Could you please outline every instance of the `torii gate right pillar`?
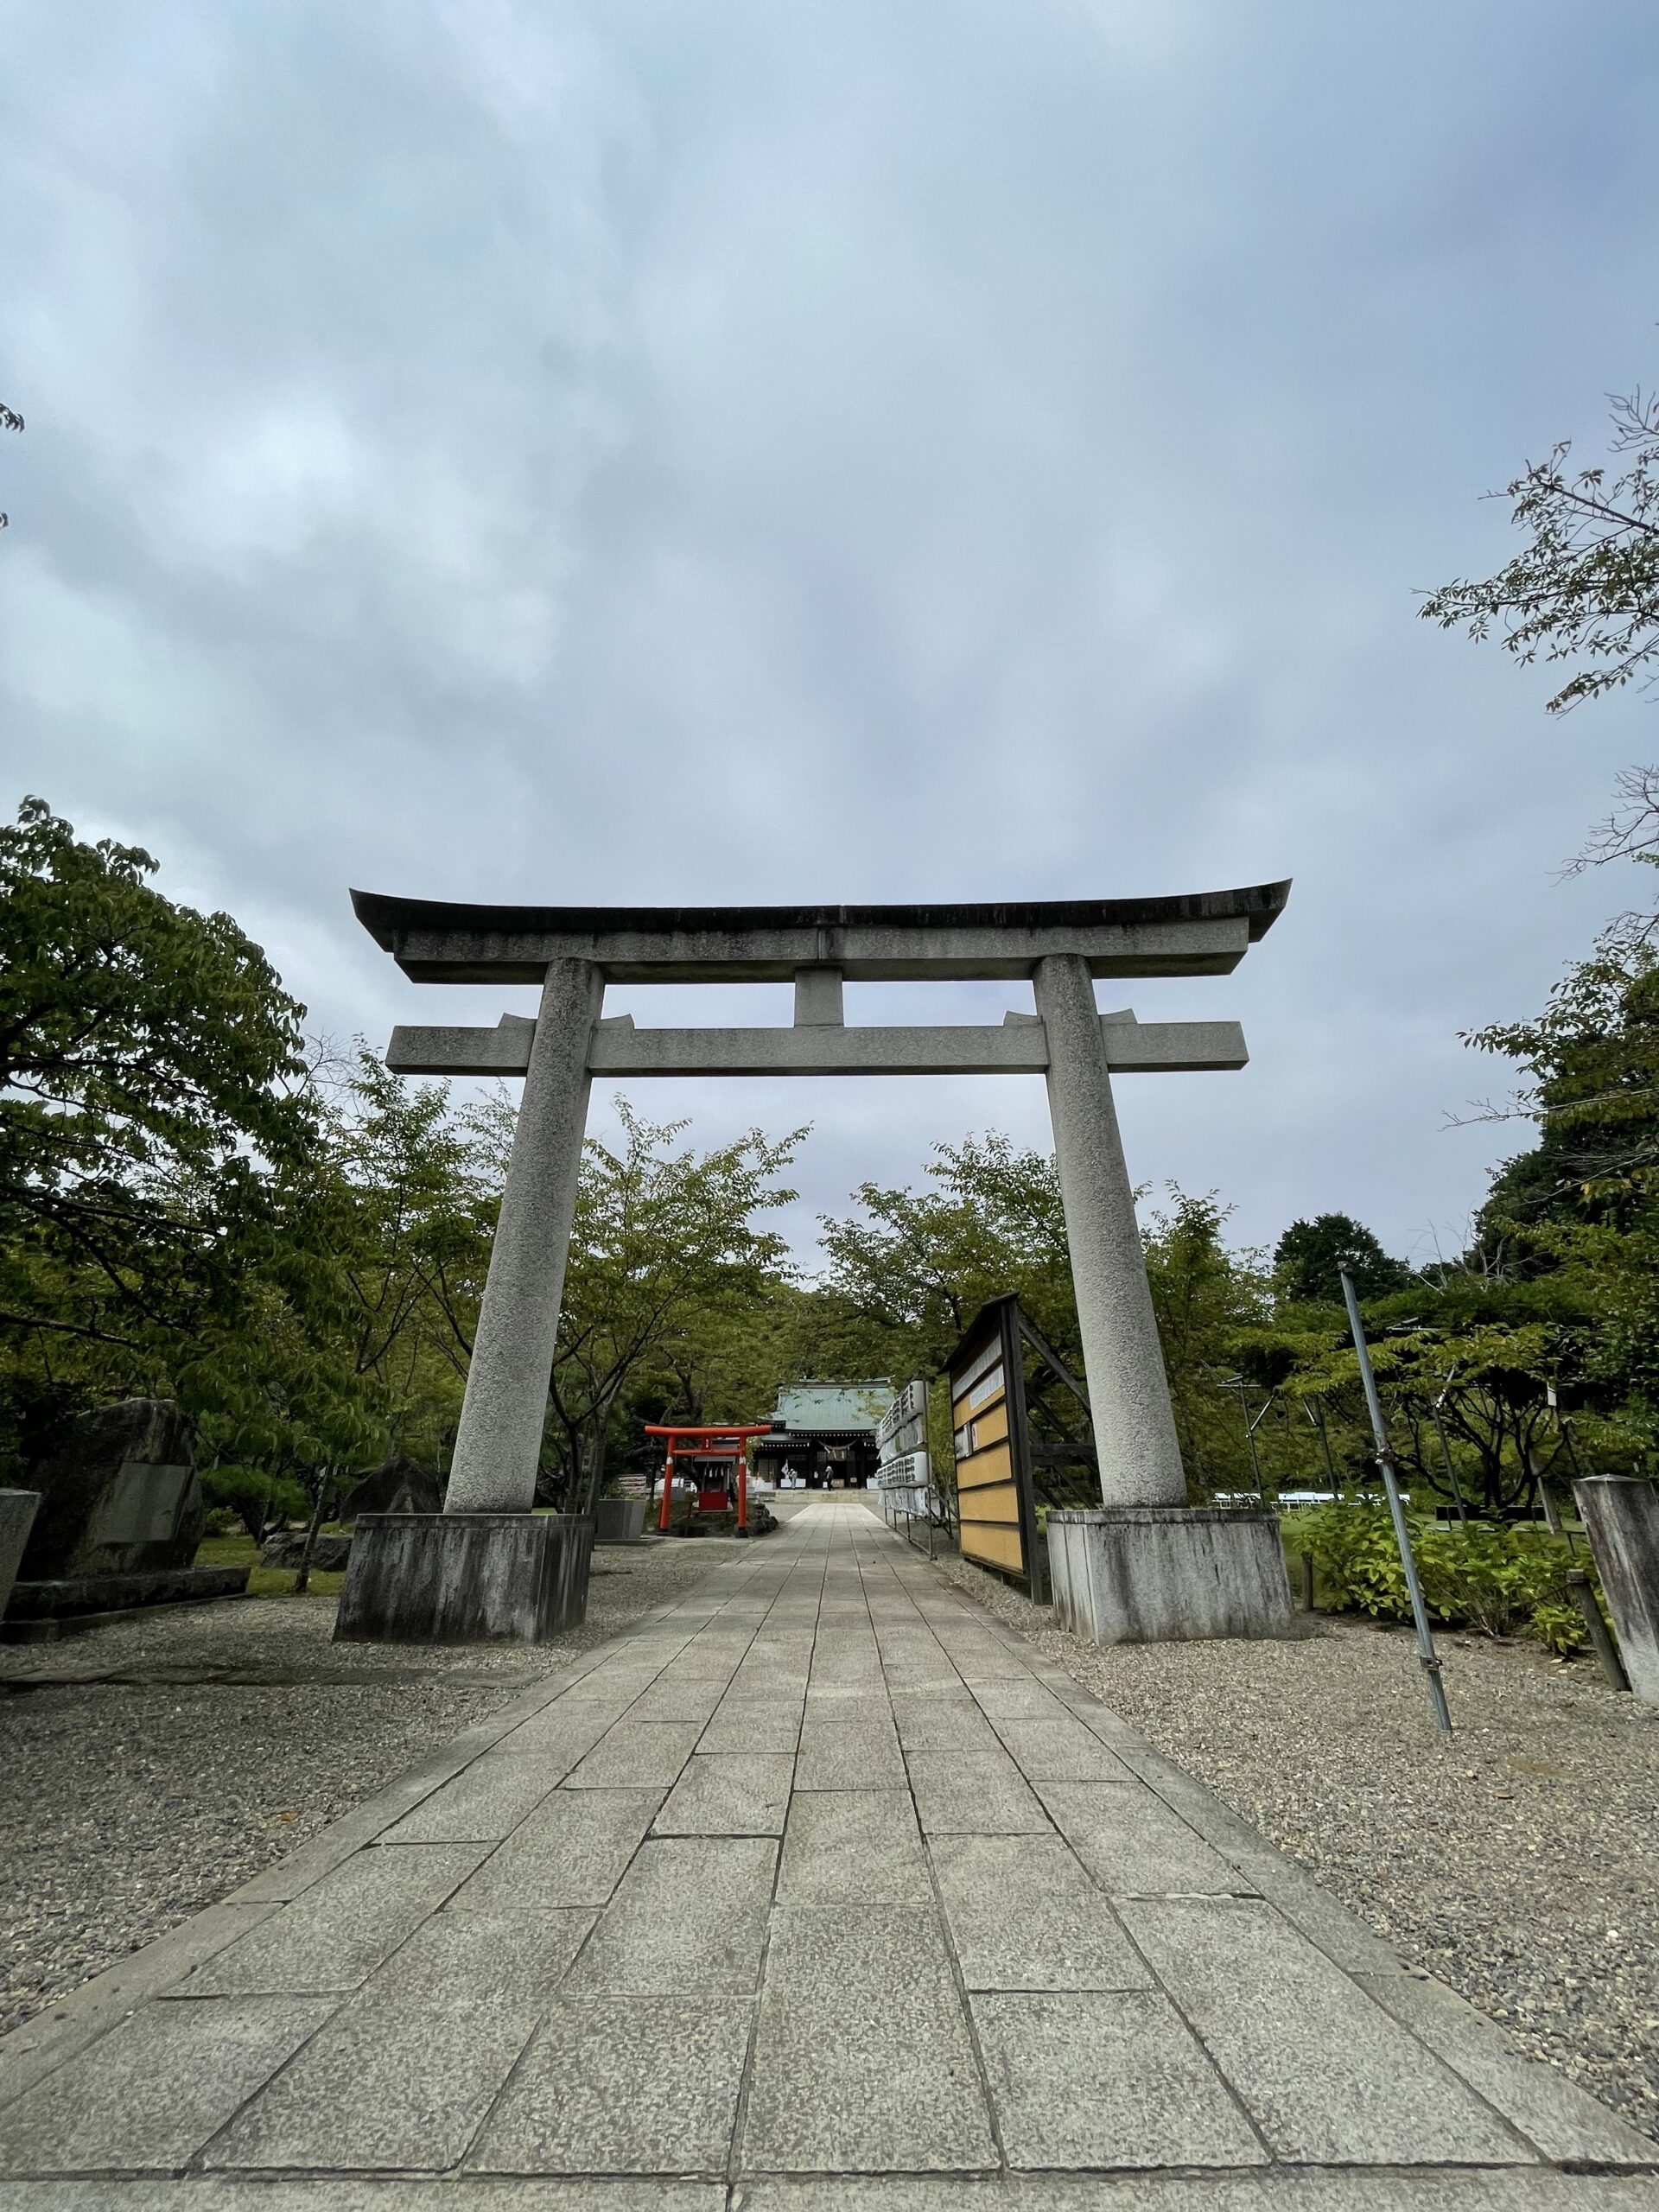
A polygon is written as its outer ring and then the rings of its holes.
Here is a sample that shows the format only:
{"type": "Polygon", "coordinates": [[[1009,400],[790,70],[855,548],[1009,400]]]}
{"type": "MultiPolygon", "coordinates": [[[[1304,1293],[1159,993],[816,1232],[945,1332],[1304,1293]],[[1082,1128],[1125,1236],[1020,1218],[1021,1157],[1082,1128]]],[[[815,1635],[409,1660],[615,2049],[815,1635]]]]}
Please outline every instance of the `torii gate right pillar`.
{"type": "Polygon", "coordinates": [[[1042,958],[1034,970],[1035,1002],[1046,1033],[1046,1080],[1103,1499],[1101,1509],[1047,1515],[1052,1605],[1067,1624],[1100,1643],[1282,1635],[1291,1629],[1291,1598],[1275,1516],[1261,1510],[1190,1506],[1130,1183],[1119,1134],[1105,1042],[1089,963],[1081,955],[1057,954],[1042,958]]]}

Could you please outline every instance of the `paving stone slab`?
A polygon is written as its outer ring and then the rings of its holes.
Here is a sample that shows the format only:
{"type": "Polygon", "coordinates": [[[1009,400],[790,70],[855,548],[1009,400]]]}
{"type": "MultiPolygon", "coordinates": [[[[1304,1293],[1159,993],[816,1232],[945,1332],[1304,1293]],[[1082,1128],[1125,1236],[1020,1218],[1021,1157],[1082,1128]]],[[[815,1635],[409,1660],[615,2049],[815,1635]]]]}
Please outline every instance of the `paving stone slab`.
{"type": "Polygon", "coordinates": [[[721,1684],[728,1683],[734,1674],[748,1646],[747,1637],[735,1646],[722,1643],[712,1643],[698,1637],[673,1662],[676,1672],[683,1679],[702,1679],[721,1684]]]}
{"type": "Polygon", "coordinates": [[[803,1714],[802,1741],[804,1745],[821,1737],[834,1736],[850,1726],[885,1738],[896,1751],[899,1743],[887,1696],[882,1690],[868,1693],[861,1690],[843,1699],[817,1694],[808,1699],[803,1714]]]}
{"type": "Polygon", "coordinates": [[[238,1904],[226,1902],[204,1910],[38,2013],[0,2039],[0,2108],[15,2099],[67,2059],[116,2026],[144,1999],[164,1991],[281,1909],[276,1903],[238,1904]]]}
{"type": "Polygon", "coordinates": [[[533,2005],[445,1999],[441,2004],[368,1999],[361,1993],[347,2004],[209,2146],[203,2162],[210,2166],[246,2169],[447,2169],[461,2158],[534,2030],[542,2008],[533,2005]]]}
{"type": "Polygon", "coordinates": [[[628,1995],[747,1994],[757,1986],[779,1847],[767,1838],[737,1837],[727,1839],[652,1839],[641,1846],[567,1981],[569,1993],[588,1995],[609,1991],[628,1995]]]}
{"type": "Polygon", "coordinates": [[[721,1836],[782,1836],[795,1762],[788,1753],[698,1753],[690,1760],[657,1816],[652,1831],[654,1835],[721,1836]]]}
{"type": "Polygon", "coordinates": [[[976,1995],[972,2002],[1004,2149],[1011,2165],[1027,2168],[1243,2166],[1266,2160],[1266,2151],[1211,2060],[1161,1992],[1023,1993],[976,1995]]]}
{"type": "Polygon", "coordinates": [[[780,1702],[799,1705],[804,1702],[810,1679],[810,1669],[804,1659],[798,1664],[782,1664],[757,1667],[747,1659],[732,1677],[726,1689],[724,1703],[734,1706],[755,1703],[766,1704],[780,1702]]]}
{"type": "Polygon", "coordinates": [[[667,1794],[663,1789],[569,1791],[560,1789],[548,1796],[455,1892],[449,1909],[458,1911],[527,1910],[603,1905],[608,1902],[667,1794]]]}
{"type": "Polygon", "coordinates": [[[475,1759],[566,1694],[570,1677],[562,1674],[538,1684],[493,1714],[463,1730],[385,1788],[308,1840],[303,1846],[229,1893],[226,1904],[290,1902],[369,1843],[372,1843],[438,1788],[472,1764],[475,1759]]]}
{"type": "Polygon", "coordinates": [[[628,1719],[635,1723],[708,1722],[727,1691],[719,1679],[701,1675],[680,1677],[672,1664],[629,1709],[628,1719]]]}
{"type": "Polygon", "coordinates": [[[1064,1675],[1051,1678],[1039,1673],[1038,1679],[1044,1681],[1071,1713],[1103,1742],[1145,1751],[1151,1748],[1145,1737],[1111,1708],[1064,1675]]]}
{"type": "Polygon", "coordinates": [[[1072,1716],[1063,1714],[1051,1719],[997,1715],[995,1725],[1002,1744],[1024,1774],[1032,1781],[1109,1780],[1129,1781],[1135,1777],[1099,1738],[1072,1716]]]}
{"type": "Polygon", "coordinates": [[[1029,1669],[1029,1653],[1024,1649],[1017,1653],[994,1643],[979,1643],[963,1639],[942,1626],[938,1629],[938,1639],[958,1674],[979,1695],[982,1691],[994,1691],[997,1684],[1006,1685],[1011,1694],[1020,1695],[1033,1686],[1029,1669]]]}
{"type": "Polygon", "coordinates": [[[385,1846],[360,1852],[241,1939],[188,1974],[164,2002],[214,1996],[342,1992],[355,1988],[479,1866],[488,1847],[478,1844],[385,1846]]]}
{"type": "Polygon", "coordinates": [[[805,1693],[805,1719],[848,1721],[855,1720],[869,1711],[872,1702],[882,1694],[874,1686],[823,1681],[814,1676],[805,1693]]]}
{"type": "Polygon", "coordinates": [[[486,1758],[511,1756],[520,1752],[535,1753],[560,1762],[567,1772],[601,1738],[615,1717],[604,1703],[591,1701],[572,1704],[561,1701],[532,1716],[502,1740],[486,1758]]]}
{"type": "Polygon", "coordinates": [[[490,1916],[442,1913],[428,1921],[357,1994],[346,2003],[207,2151],[207,2165],[248,2168],[446,2168],[460,2159],[597,1916],[588,1910],[490,1916]]]}
{"type": "Polygon", "coordinates": [[[1206,1839],[1235,1871],[1234,1889],[1248,1888],[1267,1897],[1306,1935],[1349,1973],[1402,1972],[1398,1956],[1313,1875],[1276,1850],[1263,1836],[1191,1776],[1155,1752],[1120,1745],[1120,1756],[1188,1825],[1206,1839]]]}
{"type": "Polygon", "coordinates": [[[327,2017],[331,2004],[316,1997],[289,1996],[147,2004],[101,2039],[50,2074],[0,2115],[0,2173],[10,2176],[112,2167],[118,2170],[169,2169],[183,2165],[327,2017]]]}
{"type": "Polygon", "coordinates": [[[927,1847],[966,1987],[970,1990],[1111,1991],[1151,1987],[1154,1978],[1110,1905],[1060,1836],[940,1835],[927,1847]]]}
{"type": "Polygon", "coordinates": [[[556,2003],[469,2157],[473,2169],[503,2173],[596,2173],[721,2174],[728,2156],[753,2012],[753,1998],[563,1998],[556,2003]]]}
{"type": "Polygon", "coordinates": [[[808,1721],[793,1770],[796,1792],[901,1788],[906,1784],[906,1769],[893,1726],[852,1720],[829,1723],[808,1721]]]}
{"type": "Polygon", "coordinates": [[[825,1693],[839,1693],[853,1700],[868,1703],[886,1695],[886,1682],[878,1662],[873,1661],[868,1668],[854,1669],[814,1666],[808,1685],[809,1706],[817,1695],[825,1693]]]}
{"type": "Polygon", "coordinates": [[[963,1672],[964,1682],[983,1710],[995,1718],[1052,1719],[1066,1717],[1067,1709],[1052,1691],[1023,1669],[992,1677],[963,1672]]]}
{"type": "Polygon", "coordinates": [[[1535,2173],[1375,2174],[1299,2169],[1287,2172],[1168,2177],[1038,2174],[926,2176],[747,2177],[729,2199],[725,2184],[664,2177],[334,2177],[289,2181],[231,2177],[37,2181],[0,2188],[3,2212],[1656,2212],[1659,2185],[1644,2178],[1535,2173]]]}
{"type": "Polygon", "coordinates": [[[496,1751],[485,1755],[436,1791],[385,1834],[390,1845],[442,1841],[497,1840],[507,1834],[554,1789],[582,1754],[579,1751],[566,1758],[532,1751],[514,1754],[496,1751]]]}
{"type": "Polygon", "coordinates": [[[1523,2059],[1502,2031],[1442,1983],[1406,1974],[1356,1976],[1361,1988],[1449,2064],[1548,2158],[1563,2164],[1659,2166],[1659,2143],[1629,2126],[1552,2065],[1523,2059]]]}
{"type": "Polygon", "coordinates": [[[784,2171],[957,2170],[993,2164],[995,2154],[969,2028],[937,1915],[930,1910],[877,1904],[847,1910],[781,1904],[774,1910],[744,2131],[742,2161],[747,2168],[784,2171]]]}
{"type": "Polygon", "coordinates": [[[964,1689],[936,1694],[893,1689],[890,1701],[899,1741],[904,1751],[997,1751],[1001,1742],[984,1712],[964,1689]]]}
{"type": "Polygon", "coordinates": [[[910,1793],[902,1789],[798,1793],[791,1801],[777,1886],[779,1902],[803,1904],[848,1904],[854,1910],[868,1903],[931,1904],[932,1888],[910,1793]]]}
{"type": "Polygon", "coordinates": [[[1567,2175],[1544,2171],[1386,2173],[1296,2168],[1224,2173],[1124,2176],[1016,2172],[1004,2176],[902,2177],[746,2177],[735,2212],[1653,2212],[1659,2204],[1659,2183],[1643,2178],[1567,2175]]]}
{"type": "Polygon", "coordinates": [[[802,1726],[803,1705],[800,1701],[775,1699],[732,1703],[728,1694],[711,1719],[698,1742],[697,1753],[794,1752],[798,1746],[802,1726]]]}
{"type": "Polygon", "coordinates": [[[1001,1834],[1048,1833],[1051,1824],[1036,1796],[1005,1751],[912,1751],[904,1755],[923,1830],[928,1835],[954,1833],[1001,1834]]]}
{"type": "Polygon", "coordinates": [[[1522,2163],[1533,2154],[1457,2075],[1266,1903],[1251,1898],[1128,1899],[1120,1908],[1130,1932],[1279,2157],[1311,2162],[1401,2164],[1522,2163]]]}
{"type": "Polygon", "coordinates": [[[671,1786],[694,1749],[702,1729],[699,1722],[642,1723],[624,1719],[613,1726],[560,1785],[568,1790],[629,1789],[671,1786]]]}
{"type": "Polygon", "coordinates": [[[565,1691],[557,1704],[573,1708],[587,1705],[609,1708],[615,1717],[628,1708],[649,1688],[669,1662],[669,1654],[637,1666],[606,1666],[596,1669],[565,1691]]]}
{"type": "Polygon", "coordinates": [[[1115,1897],[1175,1894],[1227,1894],[1255,1886],[1146,1787],[1134,1781],[1041,1782],[1034,1787],[1054,1822],[1102,1890],[1115,1897]]]}

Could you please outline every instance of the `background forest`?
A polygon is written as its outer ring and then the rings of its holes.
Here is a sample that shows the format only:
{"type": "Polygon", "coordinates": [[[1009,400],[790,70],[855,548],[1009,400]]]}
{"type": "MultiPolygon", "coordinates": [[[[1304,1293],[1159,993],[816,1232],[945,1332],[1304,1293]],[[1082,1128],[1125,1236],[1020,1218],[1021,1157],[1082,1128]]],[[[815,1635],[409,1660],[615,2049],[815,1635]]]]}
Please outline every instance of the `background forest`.
{"type": "MultiPolygon", "coordinates": [[[[244,1488],[296,1497],[396,1455],[447,1469],[512,1134],[514,1103],[505,1092],[466,1100],[306,1037],[303,1010],[230,917],[194,913],[156,890],[150,855],[107,841],[92,845],[33,798],[0,837],[0,1481],[17,1477],[67,1413],[132,1393],[176,1396],[195,1418],[224,1502],[244,1488]]],[[[1290,1224],[1271,1253],[1230,1246],[1224,1201],[1172,1188],[1143,1207],[1147,1265],[1193,1494],[1349,1482],[1370,1459],[1335,1268],[1354,1267],[1402,1462],[1426,1495],[1460,1491],[1486,1515],[1529,1508],[1584,1463],[1650,1472],[1659,1433],[1658,976],[1643,931],[1622,927],[1565,976],[1537,1017],[1471,1039],[1516,1064],[1518,1153],[1494,1178],[1465,1252],[1414,1270],[1343,1214],[1290,1224]]],[[[588,1144],[543,1448],[544,1502],[577,1503],[643,1459],[642,1422],[764,1416],[781,1384],[813,1376],[932,1376],[982,1299],[1014,1288],[1061,1355],[1077,1356],[1064,1227],[1052,1161],[993,1132],[938,1146],[911,1187],[857,1189],[845,1216],[823,1219],[818,1268],[802,1269],[771,1226],[805,1128],[701,1149],[686,1125],[650,1123],[621,1105],[622,1142],[588,1144]]]]}

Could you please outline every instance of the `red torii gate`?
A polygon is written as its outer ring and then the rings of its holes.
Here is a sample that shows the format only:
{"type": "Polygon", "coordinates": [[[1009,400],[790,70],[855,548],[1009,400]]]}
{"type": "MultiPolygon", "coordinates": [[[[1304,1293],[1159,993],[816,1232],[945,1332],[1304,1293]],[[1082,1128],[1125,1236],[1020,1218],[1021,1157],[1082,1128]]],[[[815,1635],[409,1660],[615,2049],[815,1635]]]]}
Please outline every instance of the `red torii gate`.
{"type": "MultiPolygon", "coordinates": [[[[735,1461],[737,1471],[737,1535],[747,1535],[747,1447],[749,1438],[771,1433],[771,1424],[680,1427],[645,1425],[645,1434],[668,1440],[658,1533],[667,1532],[670,1522],[677,1455],[697,1460],[712,1457],[735,1461]]],[[[699,1487],[698,1509],[704,1510],[723,1510],[728,1492],[699,1487]]]]}

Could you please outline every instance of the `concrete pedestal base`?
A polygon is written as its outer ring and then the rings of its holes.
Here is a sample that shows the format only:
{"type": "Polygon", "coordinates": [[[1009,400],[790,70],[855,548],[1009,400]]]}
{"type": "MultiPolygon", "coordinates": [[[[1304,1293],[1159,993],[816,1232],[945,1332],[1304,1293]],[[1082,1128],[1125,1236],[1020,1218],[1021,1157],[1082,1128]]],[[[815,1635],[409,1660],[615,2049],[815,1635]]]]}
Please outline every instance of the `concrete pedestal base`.
{"type": "Polygon", "coordinates": [[[543,1643],[584,1619],[594,1524],[585,1516],[500,1513],[365,1515],[359,1519],[337,1614],[334,1640],[458,1644],[497,1642],[543,1643]]]}
{"type": "Polygon", "coordinates": [[[1142,1506],[1049,1512],[1047,1541],[1052,1607],[1064,1626],[1097,1643],[1182,1641],[1211,1637],[1266,1638],[1294,1633],[1290,1592],[1275,1516],[1260,1510],[1142,1506]]]}
{"type": "Polygon", "coordinates": [[[1624,1668],[1634,1694],[1646,1702],[1659,1706],[1659,1488],[1647,1480],[1596,1476],[1574,1484],[1574,1493],[1618,1642],[1624,1668]]]}
{"type": "Polygon", "coordinates": [[[49,1641],[81,1632],[134,1613],[244,1596],[251,1570],[244,1567],[209,1568],[183,1567],[16,1582],[0,1629],[0,1643],[49,1641]]]}
{"type": "Polygon", "coordinates": [[[40,1502],[39,1492],[8,1489],[0,1491],[0,1617],[4,1615],[40,1502]]]}
{"type": "Polygon", "coordinates": [[[594,1510],[594,1542],[604,1544],[637,1542],[643,1535],[647,1501],[641,1496],[598,1499],[594,1510]]]}

